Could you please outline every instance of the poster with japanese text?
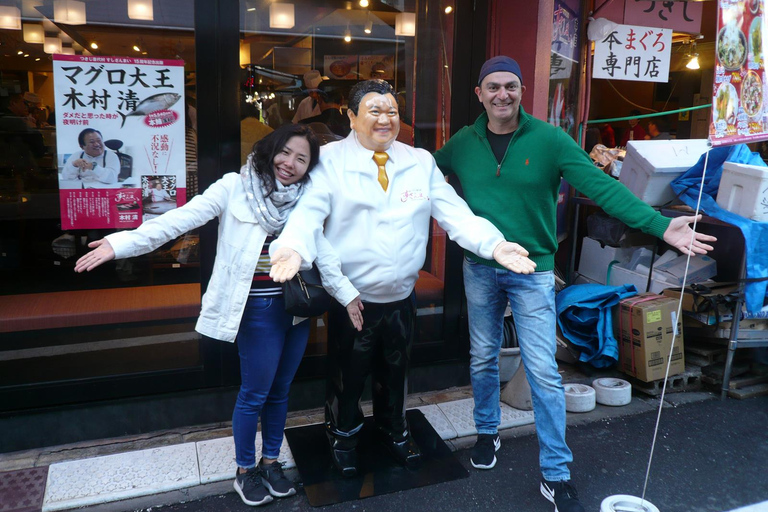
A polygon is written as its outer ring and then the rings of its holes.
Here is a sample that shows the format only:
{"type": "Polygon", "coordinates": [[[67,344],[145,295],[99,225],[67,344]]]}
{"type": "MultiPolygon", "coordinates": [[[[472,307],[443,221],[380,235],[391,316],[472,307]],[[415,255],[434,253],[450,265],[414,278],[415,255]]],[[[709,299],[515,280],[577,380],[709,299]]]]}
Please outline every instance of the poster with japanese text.
{"type": "Polygon", "coordinates": [[[651,82],[668,82],[672,39],[672,30],[667,29],[630,25],[619,25],[602,39],[595,41],[595,47],[593,67],[593,78],[651,82]]]}
{"type": "Polygon", "coordinates": [[[54,91],[62,229],[132,228],[141,225],[142,221],[184,204],[186,183],[184,69],[184,61],[100,56],[53,55],[54,91]]]}
{"type": "Polygon", "coordinates": [[[768,139],[768,114],[764,100],[766,95],[765,76],[765,63],[766,47],[762,35],[766,27],[764,17],[766,0],[737,0],[719,0],[715,61],[715,75],[713,85],[713,102],[709,134],[710,140],[714,146],[756,141],[768,139]]]}
{"type": "Polygon", "coordinates": [[[578,95],[580,44],[579,15],[567,7],[565,3],[559,0],[554,2],[552,41],[550,56],[549,98],[547,119],[550,124],[560,127],[575,138],[577,128],[575,120],[578,106],[578,95]]]}

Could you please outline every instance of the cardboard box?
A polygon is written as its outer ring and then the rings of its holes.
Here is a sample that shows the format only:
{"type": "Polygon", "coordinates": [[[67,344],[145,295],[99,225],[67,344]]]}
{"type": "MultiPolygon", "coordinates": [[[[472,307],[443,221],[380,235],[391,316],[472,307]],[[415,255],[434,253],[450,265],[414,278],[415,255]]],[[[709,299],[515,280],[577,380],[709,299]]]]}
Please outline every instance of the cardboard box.
{"type": "Polygon", "coordinates": [[[629,141],[626,155],[621,168],[620,181],[626,185],[635,195],[645,202],[653,206],[659,206],[678,201],[670,186],[671,181],[697,163],[701,155],[708,151],[708,141],[704,139],[654,140],[629,141]]]}
{"type": "Polygon", "coordinates": [[[614,332],[619,345],[619,364],[620,370],[645,382],[664,379],[675,327],[678,333],[675,337],[669,372],[669,377],[683,372],[685,368],[683,350],[682,322],[676,318],[677,300],[672,298],[654,294],[640,294],[620,302],[614,309],[613,316],[614,332]]]}
{"type": "Polygon", "coordinates": [[[716,200],[718,205],[729,211],[753,220],[763,222],[768,222],[768,167],[725,162],[723,166],[723,170],[716,200]]]}
{"type": "MultiPolygon", "coordinates": [[[[685,315],[695,319],[705,325],[716,325],[719,312],[720,321],[730,321],[733,317],[733,312],[723,300],[718,300],[718,296],[726,296],[736,291],[738,286],[734,283],[709,283],[705,286],[700,286],[687,287],[683,295],[682,308],[685,315]]],[[[663,291],[663,295],[679,300],[682,288],[669,288],[663,291]]]]}
{"type": "MultiPolygon", "coordinates": [[[[703,282],[717,275],[717,265],[715,260],[708,256],[699,255],[690,259],[688,269],[686,282],[691,284],[703,282]]],[[[685,270],[687,259],[687,255],[682,255],[670,261],[655,266],[654,270],[654,274],[658,273],[658,277],[667,281],[672,282],[679,286],[682,285],[685,274],[685,270]]]]}
{"type": "MultiPolygon", "coordinates": [[[[620,286],[624,284],[634,284],[639,293],[645,292],[648,279],[648,275],[636,272],[614,265],[611,270],[610,283],[611,286],[620,286]]],[[[667,281],[654,270],[649,291],[655,293],[661,293],[664,289],[676,286],[678,284],[667,281]]]]}

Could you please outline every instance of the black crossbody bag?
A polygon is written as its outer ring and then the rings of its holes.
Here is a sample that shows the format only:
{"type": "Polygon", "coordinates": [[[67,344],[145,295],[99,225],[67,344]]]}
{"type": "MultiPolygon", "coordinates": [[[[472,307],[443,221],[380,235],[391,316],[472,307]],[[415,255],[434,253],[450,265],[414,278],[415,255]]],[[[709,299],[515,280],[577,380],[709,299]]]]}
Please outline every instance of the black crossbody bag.
{"type": "Polygon", "coordinates": [[[305,271],[299,271],[291,280],[284,282],[282,286],[286,312],[294,316],[303,317],[308,317],[319,316],[328,311],[331,303],[331,297],[322,285],[319,270],[314,262],[312,268],[305,271]]]}

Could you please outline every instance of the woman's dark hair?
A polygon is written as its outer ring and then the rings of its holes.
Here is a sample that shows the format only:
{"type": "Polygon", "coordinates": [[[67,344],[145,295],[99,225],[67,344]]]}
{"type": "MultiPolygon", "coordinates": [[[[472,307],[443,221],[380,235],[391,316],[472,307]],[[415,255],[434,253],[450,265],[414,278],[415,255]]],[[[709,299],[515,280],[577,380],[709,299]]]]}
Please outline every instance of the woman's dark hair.
{"type": "Polygon", "coordinates": [[[306,174],[297,182],[303,184],[308,181],[310,172],[319,161],[319,143],[314,133],[307,125],[297,124],[284,124],[254,144],[251,154],[251,165],[253,170],[261,179],[267,189],[265,196],[270,195],[276,188],[276,180],[273,169],[273,162],[275,157],[285,146],[291,138],[297,136],[305,138],[309,144],[310,150],[310,157],[306,174]]]}
{"type": "Polygon", "coordinates": [[[82,130],[78,136],[78,142],[80,147],[83,148],[85,145],[85,136],[90,133],[98,133],[103,140],[103,136],[100,131],[92,128],[87,128],[83,130],[82,130]]]}
{"type": "Polygon", "coordinates": [[[371,79],[356,84],[351,90],[349,96],[348,109],[352,111],[357,116],[360,102],[365,95],[372,92],[376,92],[383,95],[390,94],[395,97],[395,92],[392,86],[386,81],[378,79],[371,79]]]}

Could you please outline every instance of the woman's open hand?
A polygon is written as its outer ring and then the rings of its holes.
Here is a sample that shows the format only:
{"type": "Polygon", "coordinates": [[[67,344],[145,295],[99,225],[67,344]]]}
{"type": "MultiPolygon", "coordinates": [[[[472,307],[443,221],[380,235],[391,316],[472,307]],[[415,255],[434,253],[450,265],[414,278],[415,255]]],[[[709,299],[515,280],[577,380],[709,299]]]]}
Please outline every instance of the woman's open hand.
{"type": "Polygon", "coordinates": [[[90,271],[102,264],[115,258],[115,253],[110,243],[105,239],[100,239],[88,244],[93,250],[88,253],[77,260],[74,271],[79,273],[86,271],[90,271]]]}

